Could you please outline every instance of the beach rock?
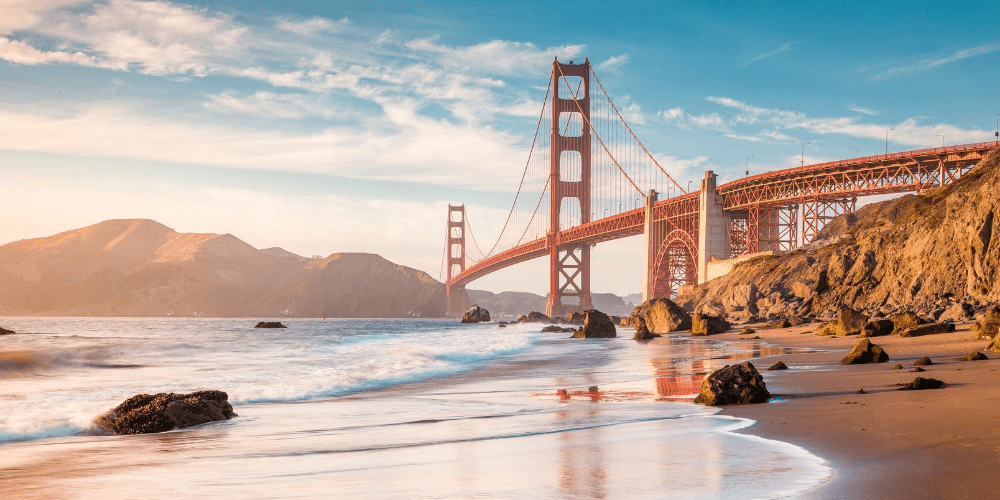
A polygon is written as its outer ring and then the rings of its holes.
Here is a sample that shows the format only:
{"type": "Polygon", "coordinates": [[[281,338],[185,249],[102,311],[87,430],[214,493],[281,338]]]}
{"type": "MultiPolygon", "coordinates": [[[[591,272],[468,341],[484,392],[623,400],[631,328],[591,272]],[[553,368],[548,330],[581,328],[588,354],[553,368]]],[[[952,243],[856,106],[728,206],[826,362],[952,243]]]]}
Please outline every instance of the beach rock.
{"type": "Polygon", "coordinates": [[[787,370],[788,366],[784,363],[782,361],[778,361],[777,363],[766,369],[770,371],[783,370],[787,370]]]}
{"type": "Polygon", "coordinates": [[[635,324],[633,325],[635,329],[635,334],[633,338],[634,340],[639,341],[651,340],[655,337],[653,333],[649,331],[645,324],[644,320],[640,318],[636,318],[635,324]]]}
{"type": "Polygon", "coordinates": [[[736,404],[762,403],[771,398],[762,377],[750,362],[746,361],[738,364],[725,366],[706,377],[703,382],[700,394],[695,398],[694,403],[714,406],[736,404]]]}
{"type": "Polygon", "coordinates": [[[942,322],[963,323],[970,320],[973,309],[970,304],[959,302],[957,302],[946,308],[937,318],[937,322],[942,322]]]}
{"type": "Polygon", "coordinates": [[[907,312],[898,313],[891,316],[890,319],[894,324],[893,335],[903,330],[923,324],[923,320],[914,312],[907,311],[907,312]]]}
{"type": "Polygon", "coordinates": [[[564,318],[564,322],[568,324],[577,325],[583,325],[584,323],[583,315],[579,312],[572,312],[566,314],[564,318]]]}
{"type": "Polygon", "coordinates": [[[491,320],[489,311],[477,305],[473,305],[463,316],[461,323],[477,323],[488,322],[491,320]]]}
{"type": "Polygon", "coordinates": [[[990,352],[1000,352],[1000,335],[997,335],[990,344],[991,345],[987,346],[986,350],[990,352]]]}
{"type": "Polygon", "coordinates": [[[566,327],[562,327],[555,325],[549,325],[542,328],[541,331],[543,333],[575,333],[577,330],[573,328],[566,327]]]}
{"type": "Polygon", "coordinates": [[[917,360],[912,364],[915,366],[926,366],[933,365],[933,364],[932,360],[928,357],[925,356],[917,360]]]}
{"type": "Polygon", "coordinates": [[[615,338],[617,335],[615,326],[608,316],[602,312],[595,309],[590,309],[583,312],[581,318],[583,327],[573,336],[579,338],[615,338]]]}
{"type": "Polygon", "coordinates": [[[620,318],[618,324],[621,326],[634,326],[633,323],[633,317],[629,316],[624,317],[620,318]]]}
{"type": "Polygon", "coordinates": [[[740,335],[747,335],[756,333],[756,331],[754,329],[750,328],[744,328],[740,333],[740,335]]]}
{"type": "Polygon", "coordinates": [[[721,317],[698,313],[695,313],[691,320],[691,329],[692,335],[703,336],[708,335],[712,335],[725,332],[731,328],[730,323],[721,317]]]}
{"type": "Polygon", "coordinates": [[[646,301],[634,309],[630,317],[634,318],[638,317],[643,319],[648,329],[653,333],[663,334],[678,331],[691,330],[691,318],[690,314],[671,300],[663,298],[655,298],[646,301]]]}
{"type": "Polygon", "coordinates": [[[897,363],[898,364],[894,364],[891,368],[895,370],[902,370],[903,368],[903,366],[902,365],[897,363]]]}
{"type": "Polygon", "coordinates": [[[859,335],[863,338],[881,336],[886,336],[892,333],[894,329],[894,324],[891,320],[885,319],[877,320],[869,321],[862,329],[859,335]]]}
{"type": "Polygon", "coordinates": [[[868,316],[853,309],[846,307],[841,307],[838,311],[838,316],[837,321],[831,323],[832,335],[843,336],[858,334],[865,326],[869,320],[868,316]]]}
{"type": "Polygon", "coordinates": [[[791,327],[792,325],[791,321],[787,318],[782,318],[775,322],[768,324],[767,327],[769,329],[783,329],[791,327]]]}
{"type": "Polygon", "coordinates": [[[553,323],[553,320],[548,316],[542,313],[535,311],[533,311],[528,314],[520,316],[518,320],[519,323],[553,323]]]}
{"type": "Polygon", "coordinates": [[[933,334],[948,333],[955,331],[955,325],[951,323],[929,323],[908,328],[895,332],[900,337],[914,337],[933,334]]]}
{"type": "Polygon", "coordinates": [[[498,328],[507,328],[508,325],[505,323],[499,323],[498,326],[498,328]]]}
{"type": "Polygon", "coordinates": [[[889,360],[889,356],[881,347],[874,344],[868,339],[861,339],[841,362],[846,365],[853,364],[876,363],[884,362],[889,360]]]}
{"type": "Polygon", "coordinates": [[[919,367],[915,367],[909,370],[911,372],[922,372],[926,371],[922,368],[918,366],[919,367]]]}
{"type": "Polygon", "coordinates": [[[939,380],[931,378],[924,378],[918,376],[911,382],[902,386],[897,390],[916,390],[937,389],[942,387],[946,384],[939,380]]]}
{"type": "Polygon", "coordinates": [[[725,312],[729,313],[746,311],[751,315],[755,315],[759,312],[756,306],[757,299],[757,289],[755,285],[751,284],[740,284],[729,289],[729,293],[723,298],[720,305],[725,312]]]}
{"type": "Polygon", "coordinates": [[[280,322],[265,322],[261,321],[254,328],[288,328],[280,322]]]}
{"type": "Polygon", "coordinates": [[[8,335],[15,334],[15,332],[10,330],[5,329],[1,327],[0,328],[0,335],[8,335]]]}
{"type": "Polygon", "coordinates": [[[999,331],[1000,333],[1000,306],[996,305],[991,305],[984,311],[982,321],[977,323],[978,327],[974,329],[974,340],[990,340],[996,338],[999,331]]]}
{"type": "Polygon", "coordinates": [[[988,360],[989,358],[985,355],[978,351],[975,351],[964,357],[958,358],[955,360],[960,361],[973,361],[988,360]]]}
{"type": "Polygon", "coordinates": [[[128,399],[112,410],[97,418],[95,422],[101,428],[116,434],[141,434],[163,432],[202,424],[215,421],[226,420],[237,416],[228,400],[226,391],[208,390],[185,394],[170,393],[148,394],[139,394],[128,399]]]}

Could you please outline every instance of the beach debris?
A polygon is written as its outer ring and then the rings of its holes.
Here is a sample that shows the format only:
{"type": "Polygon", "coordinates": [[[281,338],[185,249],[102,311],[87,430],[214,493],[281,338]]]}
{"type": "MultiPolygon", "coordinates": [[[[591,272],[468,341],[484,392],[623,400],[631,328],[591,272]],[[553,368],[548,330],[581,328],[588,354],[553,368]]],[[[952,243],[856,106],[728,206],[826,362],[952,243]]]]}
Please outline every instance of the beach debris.
{"type": "Polygon", "coordinates": [[[700,404],[713,406],[737,404],[765,403],[770,397],[762,377],[750,361],[745,361],[739,364],[727,365],[707,376],[703,381],[701,391],[693,402],[700,404]]]}
{"type": "Polygon", "coordinates": [[[974,351],[968,355],[960,358],[956,358],[957,361],[973,361],[988,360],[988,357],[982,353],[978,351],[974,351]]]}
{"type": "Polygon", "coordinates": [[[491,320],[489,311],[477,305],[473,305],[462,317],[461,323],[477,323],[490,322],[491,320]]]}
{"type": "Polygon", "coordinates": [[[700,336],[711,335],[725,332],[731,328],[731,324],[721,317],[698,313],[692,315],[691,324],[691,331],[692,335],[700,336]]]}
{"type": "Polygon", "coordinates": [[[902,370],[903,368],[904,367],[900,364],[898,363],[892,366],[891,369],[896,370],[902,370]]]}
{"type": "Polygon", "coordinates": [[[744,328],[740,333],[740,335],[747,335],[756,333],[756,331],[754,329],[750,328],[744,328]]]}
{"type": "Polygon", "coordinates": [[[633,338],[634,340],[639,341],[652,340],[656,336],[651,332],[649,331],[644,320],[640,317],[636,317],[638,318],[634,318],[633,325],[635,329],[635,334],[633,338]]]}
{"type": "Polygon", "coordinates": [[[288,328],[280,322],[268,322],[262,321],[257,324],[254,328],[288,328]]]}
{"type": "Polygon", "coordinates": [[[909,370],[911,372],[923,372],[926,370],[922,368],[918,366],[919,367],[915,367],[909,370]]]}
{"type": "Polygon", "coordinates": [[[891,334],[894,329],[894,323],[888,319],[881,319],[879,320],[874,320],[867,322],[858,335],[862,338],[884,336],[891,334]]]}
{"type": "Polygon", "coordinates": [[[782,361],[778,361],[777,363],[766,369],[770,371],[783,370],[787,370],[788,366],[784,363],[782,361]]]}
{"type": "Polygon", "coordinates": [[[888,354],[879,346],[874,344],[868,339],[861,339],[841,362],[846,365],[853,364],[876,363],[884,362],[889,360],[888,354]]]}
{"type": "Polygon", "coordinates": [[[533,311],[528,314],[519,316],[517,323],[553,323],[553,320],[548,316],[542,313],[535,311],[533,311]]]}
{"type": "Polygon", "coordinates": [[[0,327],[0,335],[8,335],[15,334],[15,332],[4,328],[0,327]]]}
{"type": "Polygon", "coordinates": [[[634,322],[634,318],[642,318],[649,330],[653,333],[663,334],[678,331],[691,330],[691,316],[687,311],[669,299],[663,298],[654,298],[646,301],[634,309],[630,317],[630,322],[634,322]]]}
{"type": "Polygon", "coordinates": [[[596,309],[590,309],[583,312],[581,316],[582,320],[582,328],[573,335],[574,338],[613,338],[617,337],[616,328],[614,324],[606,314],[596,309]]]}
{"type": "Polygon", "coordinates": [[[955,325],[951,323],[928,323],[893,332],[900,337],[914,337],[933,334],[948,333],[955,331],[955,325]]]}
{"type": "Polygon", "coordinates": [[[925,378],[918,376],[911,382],[902,386],[897,390],[916,390],[937,389],[942,387],[945,385],[943,381],[931,378],[925,378]]]}
{"type": "Polygon", "coordinates": [[[216,390],[207,390],[184,394],[173,393],[141,394],[133,396],[95,420],[95,424],[101,429],[116,434],[140,434],[164,432],[193,426],[215,421],[227,420],[237,416],[228,400],[228,393],[216,390]]]}
{"type": "Polygon", "coordinates": [[[915,366],[927,366],[932,365],[934,364],[930,358],[925,356],[917,360],[912,364],[915,366]]]}

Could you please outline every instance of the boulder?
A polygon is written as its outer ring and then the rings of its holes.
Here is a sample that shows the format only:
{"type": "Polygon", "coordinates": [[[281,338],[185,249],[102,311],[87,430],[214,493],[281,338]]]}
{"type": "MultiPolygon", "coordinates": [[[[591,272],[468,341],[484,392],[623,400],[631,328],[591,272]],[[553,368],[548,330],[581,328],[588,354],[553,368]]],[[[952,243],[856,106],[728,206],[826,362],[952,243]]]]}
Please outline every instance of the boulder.
{"type": "Polygon", "coordinates": [[[694,399],[695,403],[713,406],[737,404],[762,403],[766,402],[770,396],[762,377],[750,362],[746,361],[738,364],[725,366],[706,377],[703,382],[700,394],[694,399]]]}
{"type": "Polygon", "coordinates": [[[618,324],[621,326],[633,326],[633,317],[629,316],[624,317],[620,318],[618,324]]]}
{"type": "Polygon", "coordinates": [[[642,304],[636,307],[632,314],[632,318],[642,318],[650,332],[662,334],[677,331],[691,330],[691,318],[690,314],[671,300],[663,298],[655,298],[646,301],[642,304]]]}
{"type": "Polygon", "coordinates": [[[747,335],[756,333],[756,331],[754,329],[750,328],[744,328],[740,333],[740,335],[747,335]]]}
{"type": "Polygon", "coordinates": [[[868,339],[861,339],[840,363],[847,365],[852,364],[879,363],[888,361],[889,356],[881,347],[874,344],[868,339]]]}
{"type": "Polygon", "coordinates": [[[553,320],[548,316],[542,313],[536,311],[532,311],[527,315],[522,315],[518,320],[519,323],[553,323],[553,320]],[[520,318],[524,318],[523,320],[520,318]]]}
{"type": "Polygon", "coordinates": [[[955,325],[952,323],[929,323],[904,329],[896,332],[897,335],[901,337],[914,337],[933,334],[948,333],[955,331],[955,325]]]}
{"type": "Polygon", "coordinates": [[[254,328],[288,328],[280,322],[265,322],[261,321],[254,328]]]}
{"type": "Polygon", "coordinates": [[[797,280],[792,284],[791,289],[793,295],[804,300],[812,297],[816,290],[817,286],[816,282],[809,280],[797,280]]]}
{"type": "Polygon", "coordinates": [[[999,331],[1000,333],[1000,306],[996,305],[991,305],[984,311],[982,321],[976,324],[979,326],[975,330],[974,340],[990,340],[996,338],[999,331]]]}
{"type": "Polygon", "coordinates": [[[752,315],[758,313],[756,305],[757,299],[757,289],[755,285],[751,284],[742,284],[731,287],[722,299],[721,307],[728,313],[745,311],[752,315]]]}
{"type": "Polygon", "coordinates": [[[911,372],[922,372],[926,371],[922,368],[918,366],[919,367],[915,367],[909,370],[911,372]]]}
{"type": "Polygon", "coordinates": [[[911,382],[902,386],[897,390],[914,390],[937,389],[942,387],[946,384],[939,380],[931,378],[924,378],[918,376],[911,382]]]}
{"type": "Polygon", "coordinates": [[[897,363],[898,364],[894,364],[891,368],[894,370],[899,370],[903,369],[903,367],[902,365],[897,363]]]}
{"type": "Polygon", "coordinates": [[[972,306],[966,303],[958,302],[946,308],[937,318],[937,322],[944,322],[961,323],[968,322],[971,318],[973,310],[972,306]]]}
{"type": "Polygon", "coordinates": [[[541,331],[543,333],[575,333],[577,330],[573,328],[566,327],[562,327],[555,325],[549,325],[542,328],[541,331]]]}
{"type": "Polygon", "coordinates": [[[602,312],[595,309],[590,309],[583,312],[581,316],[583,327],[573,336],[579,338],[615,338],[617,335],[615,326],[608,316],[602,312]]]}
{"type": "Polygon", "coordinates": [[[15,334],[15,332],[10,330],[5,329],[1,327],[0,328],[0,335],[8,335],[15,334]]]}
{"type": "Polygon", "coordinates": [[[162,393],[153,395],[139,394],[128,399],[113,409],[98,418],[95,422],[99,427],[115,434],[141,434],[162,432],[189,427],[215,421],[226,420],[237,416],[228,400],[227,392],[213,390],[206,390],[188,394],[162,393]]]}
{"type": "Polygon", "coordinates": [[[499,323],[498,326],[500,328],[507,328],[508,325],[505,323],[499,323]]]}
{"type": "Polygon", "coordinates": [[[489,311],[477,305],[474,305],[464,314],[461,323],[477,323],[488,322],[491,320],[489,311]]]}
{"type": "Polygon", "coordinates": [[[639,341],[651,340],[655,338],[654,334],[650,332],[646,326],[644,321],[640,318],[636,318],[635,326],[635,334],[633,338],[634,340],[639,341]]]}
{"type": "Polygon", "coordinates": [[[868,316],[852,309],[845,307],[841,307],[838,311],[837,321],[831,323],[832,335],[843,336],[858,334],[868,324],[869,320],[868,316]]]}
{"type": "Polygon", "coordinates": [[[960,358],[955,359],[958,361],[973,361],[988,360],[989,358],[985,355],[978,351],[974,351],[968,355],[960,358]]]}
{"type": "Polygon", "coordinates": [[[913,312],[908,311],[895,314],[890,317],[894,324],[893,334],[895,334],[899,331],[917,326],[923,323],[923,321],[918,315],[913,312]]]}
{"type": "Polygon", "coordinates": [[[692,325],[691,329],[692,335],[702,336],[723,333],[731,328],[730,323],[721,317],[698,313],[692,316],[692,325]]]}
{"type": "Polygon", "coordinates": [[[1000,352],[1000,335],[999,335],[995,337],[994,338],[993,340],[990,344],[986,349],[987,351],[994,352],[1000,352]]]}
{"type": "Polygon", "coordinates": [[[891,320],[885,319],[869,321],[862,329],[860,333],[860,337],[865,338],[869,337],[884,336],[891,334],[894,329],[894,324],[891,320]]]}
{"type": "Polygon", "coordinates": [[[912,364],[915,366],[926,366],[933,365],[933,364],[932,360],[928,357],[925,356],[917,360],[912,364]]]}
{"type": "Polygon", "coordinates": [[[579,325],[584,325],[584,320],[582,314],[579,312],[573,312],[565,314],[564,321],[566,324],[579,325]]]}
{"type": "Polygon", "coordinates": [[[788,366],[781,361],[780,361],[775,364],[769,367],[767,370],[771,371],[782,370],[787,370],[788,366]]]}

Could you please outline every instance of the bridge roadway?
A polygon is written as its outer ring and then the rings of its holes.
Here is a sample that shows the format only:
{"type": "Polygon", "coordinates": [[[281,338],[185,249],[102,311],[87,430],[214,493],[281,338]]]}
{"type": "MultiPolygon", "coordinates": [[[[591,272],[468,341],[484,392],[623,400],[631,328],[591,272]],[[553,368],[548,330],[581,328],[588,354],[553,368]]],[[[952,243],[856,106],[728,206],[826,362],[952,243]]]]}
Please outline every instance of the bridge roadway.
{"type": "MultiPolygon", "coordinates": [[[[762,208],[780,208],[802,203],[821,203],[853,197],[921,191],[955,181],[998,143],[987,142],[901,152],[821,163],[760,174],[743,178],[718,186],[717,190],[726,212],[762,208]]],[[[644,234],[645,208],[639,208],[566,229],[522,244],[479,261],[454,277],[448,286],[463,286],[481,277],[519,263],[549,255],[550,245],[594,244],[644,234]]],[[[655,202],[652,208],[654,222],[666,222],[675,227],[691,227],[692,218],[696,229],[699,212],[699,191],[655,202]]],[[[752,253],[745,245],[741,251],[752,253]]],[[[698,236],[691,235],[695,242],[698,236]]]]}

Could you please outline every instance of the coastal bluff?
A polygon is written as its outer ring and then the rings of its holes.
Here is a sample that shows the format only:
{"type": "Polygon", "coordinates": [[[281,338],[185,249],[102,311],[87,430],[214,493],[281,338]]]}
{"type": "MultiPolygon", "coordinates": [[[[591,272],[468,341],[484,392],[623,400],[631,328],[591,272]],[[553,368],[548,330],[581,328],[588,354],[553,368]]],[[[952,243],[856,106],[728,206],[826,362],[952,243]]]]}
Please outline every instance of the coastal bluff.
{"type": "Polygon", "coordinates": [[[346,318],[443,317],[445,313],[445,287],[426,273],[388,261],[378,255],[362,253],[336,253],[323,258],[306,258],[279,248],[258,249],[230,234],[180,233],[158,222],[144,219],[113,220],[43,238],[23,240],[0,246],[0,316],[125,316],[148,317],[164,316],[253,317],[342,317],[346,318]]]}

